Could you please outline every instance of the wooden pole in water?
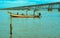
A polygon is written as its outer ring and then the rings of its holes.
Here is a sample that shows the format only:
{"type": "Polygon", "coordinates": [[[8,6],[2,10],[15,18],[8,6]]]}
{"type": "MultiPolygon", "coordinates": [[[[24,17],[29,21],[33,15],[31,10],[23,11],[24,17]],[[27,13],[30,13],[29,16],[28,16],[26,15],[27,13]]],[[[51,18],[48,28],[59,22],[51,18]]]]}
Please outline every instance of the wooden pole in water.
{"type": "Polygon", "coordinates": [[[28,10],[26,10],[26,15],[28,15],[28,12],[27,14],[28,10]]]}
{"type": "Polygon", "coordinates": [[[10,14],[10,38],[12,38],[12,16],[10,14]]]}

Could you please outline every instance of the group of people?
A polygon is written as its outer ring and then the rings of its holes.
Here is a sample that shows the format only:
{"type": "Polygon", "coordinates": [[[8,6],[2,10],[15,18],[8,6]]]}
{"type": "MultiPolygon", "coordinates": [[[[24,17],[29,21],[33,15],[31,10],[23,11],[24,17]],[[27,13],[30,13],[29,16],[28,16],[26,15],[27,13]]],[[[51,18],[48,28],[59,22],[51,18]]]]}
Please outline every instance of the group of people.
{"type": "MultiPolygon", "coordinates": [[[[41,16],[41,13],[39,13],[39,16],[41,16]]],[[[23,13],[20,15],[25,15],[23,13]]],[[[18,11],[17,14],[18,15],[19,15],[18,11]]]]}
{"type": "MultiPolygon", "coordinates": [[[[20,15],[25,15],[23,13],[20,15]]],[[[17,14],[18,15],[19,15],[18,11],[17,14]]]]}

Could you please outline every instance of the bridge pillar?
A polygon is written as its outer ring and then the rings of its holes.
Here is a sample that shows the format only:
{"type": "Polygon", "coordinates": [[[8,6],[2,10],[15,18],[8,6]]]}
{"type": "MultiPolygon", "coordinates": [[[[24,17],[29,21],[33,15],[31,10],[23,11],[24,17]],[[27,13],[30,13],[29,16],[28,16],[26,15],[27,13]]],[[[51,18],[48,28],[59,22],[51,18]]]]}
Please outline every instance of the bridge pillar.
{"type": "Polygon", "coordinates": [[[60,13],[60,3],[59,6],[58,10],[60,13]]]}
{"type": "Polygon", "coordinates": [[[48,7],[48,11],[52,11],[52,5],[49,5],[48,7]]]}

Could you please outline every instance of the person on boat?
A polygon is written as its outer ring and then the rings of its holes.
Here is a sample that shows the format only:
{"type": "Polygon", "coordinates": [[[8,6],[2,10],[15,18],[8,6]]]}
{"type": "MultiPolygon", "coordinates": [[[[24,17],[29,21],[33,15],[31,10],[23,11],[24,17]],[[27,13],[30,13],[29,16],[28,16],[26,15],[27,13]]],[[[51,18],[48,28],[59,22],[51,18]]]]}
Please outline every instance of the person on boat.
{"type": "Polygon", "coordinates": [[[18,11],[17,14],[18,16],[18,11]]]}
{"type": "Polygon", "coordinates": [[[25,15],[23,13],[20,15],[25,15]]]}
{"type": "Polygon", "coordinates": [[[39,13],[39,16],[41,16],[41,13],[39,13]]]}

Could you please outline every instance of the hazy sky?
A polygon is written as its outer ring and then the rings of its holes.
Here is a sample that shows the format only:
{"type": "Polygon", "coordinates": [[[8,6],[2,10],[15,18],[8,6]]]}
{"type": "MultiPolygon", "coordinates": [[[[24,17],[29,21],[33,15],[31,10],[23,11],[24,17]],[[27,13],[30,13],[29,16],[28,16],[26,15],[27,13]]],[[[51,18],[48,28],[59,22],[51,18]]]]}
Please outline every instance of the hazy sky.
{"type": "Polygon", "coordinates": [[[0,0],[0,8],[4,8],[13,7],[20,6],[29,5],[40,4],[53,2],[60,2],[60,0],[0,0]]]}

